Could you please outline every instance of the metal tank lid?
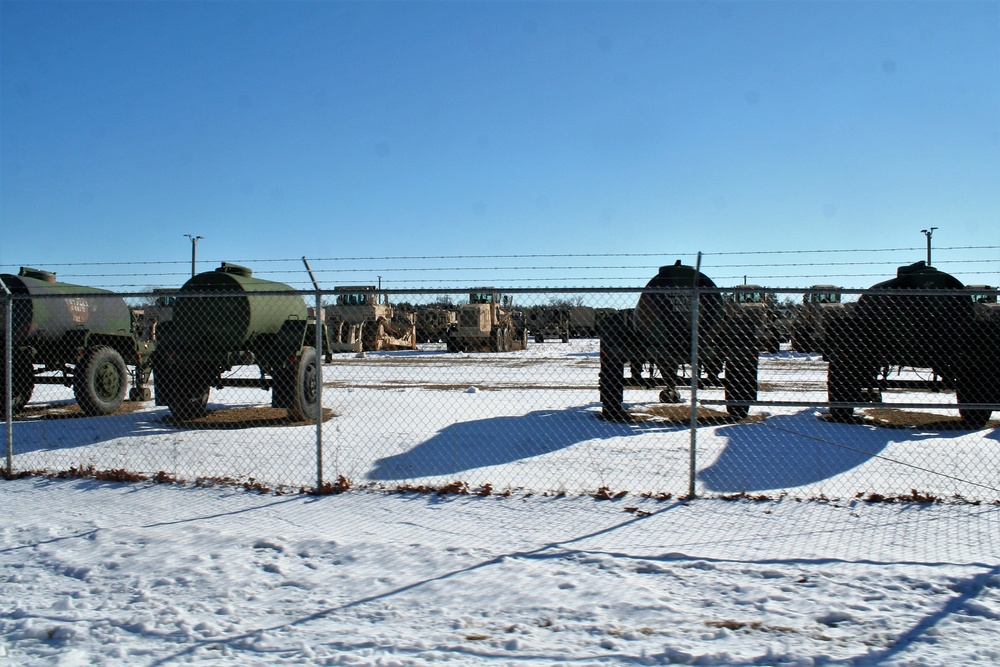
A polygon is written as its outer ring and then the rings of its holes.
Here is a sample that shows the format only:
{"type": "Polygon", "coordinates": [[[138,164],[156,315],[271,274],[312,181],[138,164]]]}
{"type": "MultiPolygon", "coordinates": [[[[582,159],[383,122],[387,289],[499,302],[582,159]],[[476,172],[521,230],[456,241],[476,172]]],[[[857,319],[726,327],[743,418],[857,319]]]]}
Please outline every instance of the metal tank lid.
{"type": "Polygon", "coordinates": [[[21,267],[18,275],[21,277],[26,277],[51,283],[56,283],[56,273],[39,269],[28,267],[21,267]]]}
{"type": "Polygon", "coordinates": [[[217,272],[233,274],[248,278],[252,276],[252,270],[247,267],[231,263],[223,262],[220,267],[214,270],[217,272]]]}

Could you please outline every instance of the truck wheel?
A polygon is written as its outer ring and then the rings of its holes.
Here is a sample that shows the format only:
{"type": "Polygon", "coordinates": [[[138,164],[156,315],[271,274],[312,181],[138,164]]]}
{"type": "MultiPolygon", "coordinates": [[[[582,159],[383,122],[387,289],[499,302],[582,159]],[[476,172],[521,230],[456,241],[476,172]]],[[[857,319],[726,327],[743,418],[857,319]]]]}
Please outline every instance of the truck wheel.
{"type": "Polygon", "coordinates": [[[288,379],[294,383],[291,389],[291,404],[288,409],[289,415],[293,421],[315,421],[319,413],[319,384],[322,372],[317,351],[312,347],[305,347],[296,369],[288,374],[288,379]]]}
{"type": "MultiPolygon", "coordinates": [[[[828,401],[833,402],[852,402],[856,403],[871,402],[872,395],[866,389],[877,375],[877,370],[867,369],[860,369],[863,363],[849,360],[834,359],[829,362],[828,375],[828,401]]],[[[830,417],[836,421],[851,421],[854,414],[854,408],[846,407],[831,407],[829,411],[830,417]]]]}
{"type": "Polygon", "coordinates": [[[626,422],[630,420],[628,412],[623,408],[624,388],[624,360],[609,352],[602,350],[600,356],[599,392],[604,420],[616,422],[626,422]]]}
{"type": "Polygon", "coordinates": [[[85,414],[92,416],[98,416],[110,414],[116,411],[123,401],[126,393],[128,382],[127,368],[121,355],[109,346],[96,346],[88,349],[76,367],[74,375],[74,392],[78,405],[85,414]]]}
{"type": "MultiPolygon", "coordinates": [[[[11,412],[15,414],[20,413],[29,401],[34,389],[34,367],[29,359],[22,357],[15,357],[12,369],[12,389],[11,412]]],[[[6,402],[6,365],[0,360],[0,410],[5,410],[6,402]]]]}
{"type": "Polygon", "coordinates": [[[748,401],[744,404],[727,405],[726,410],[729,415],[737,419],[745,419],[749,414],[749,403],[757,399],[758,369],[758,357],[754,349],[743,349],[730,353],[725,361],[724,394],[727,401],[748,401]]]}

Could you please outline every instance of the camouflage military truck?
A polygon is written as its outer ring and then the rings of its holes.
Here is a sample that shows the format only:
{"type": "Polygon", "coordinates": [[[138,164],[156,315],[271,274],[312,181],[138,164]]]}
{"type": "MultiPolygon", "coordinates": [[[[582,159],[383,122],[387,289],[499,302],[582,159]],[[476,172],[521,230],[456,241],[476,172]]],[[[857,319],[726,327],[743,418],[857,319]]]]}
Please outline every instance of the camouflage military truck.
{"type": "Polygon", "coordinates": [[[760,285],[745,284],[733,288],[730,301],[727,306],[732,312],[751,319],[755,325],[755,332],[759,352],[775,353],[779,351],[781,343],[786,340],[788,335],[780,324],[781,315],[773,295],[764,291],[760,285]]]}
{"type": "Polygon", "coordinates": [[[831,318],[843,316],[847,313],[847,306],[842,300],[841,288],[833,285],[814,285],[804,295],[802,304],[797,308],[792,324],[791,346],[794,351],[804,353],[824,353],[824,346],[827,325],[831,318]]]}
{"type": "Polygon", "coordinates": [[[526,349],[527,345],[528,330],[523,314],[513,309],[511,297],[502,295],[495,287],[478,287],[470,293],[469,302],[460,306],[457,315],[457,322],[445,332],[445,341],[448,352],[502,352],[526,349]]]}
{"type": "Polygon", "coordinates": [[[418,306],[414,312],[416,320],[416,339],[418,343],[435,343],[443,341],[446,331],[457,324],[457,314],[456,309],[439,305],[430,304],[418,306]]]}
{"type": "Polygon", "coordinates": [[[570,336],[570,329],[571,317],[569,308],[558,306],[537,306],[528,310],[528,319],[527,326],[536,343],[544,343],[547,339],[560,341],[567,344],[570,336]]]}
{"type": "Polygon", "coordinates": [[[387,300],[379,302],[379,292],[375,286],[345,286],[335,288],[336,303],[325,307],[325,321],[331,337],[331,349],[335,352],[351,352],[416,349],[416,316],[412,313],[396,313],[387,300]]]}

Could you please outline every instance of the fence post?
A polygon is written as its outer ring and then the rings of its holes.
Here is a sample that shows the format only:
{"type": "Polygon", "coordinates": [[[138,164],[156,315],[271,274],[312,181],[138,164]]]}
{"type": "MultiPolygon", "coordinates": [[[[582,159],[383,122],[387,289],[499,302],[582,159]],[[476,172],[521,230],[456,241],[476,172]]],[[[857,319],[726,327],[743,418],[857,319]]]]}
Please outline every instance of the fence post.
{"type": "Polygon", "coordinates": [[[4,405],[6,429],[5,447],[6,455],[6,477],[11,478],[13,474],[13,448],[12,425],[13,381],[13,369],[12,356],[13,352],[12,337],[12,293],[1,279],[0,284],[4,297],[4,355],[3,359],[5,398],[4,405]]]}
{"type": "Polygon", "coordinates": [[[700,267],[702,254],[698,251],[692,288],[691,307],[691,357],[690,361],[691,371],[690,441],[689,458],[689,475],[688,498],[695,498],[695,483],[697,467],[697,417],[698,387],[700,371],[698,364],[699,329],[699,305],[700,300],[699,285],[700,267]]]}
{"type": "Polygon", "coordinates": [[[322,296],[318,287],[315,294],[315,306],[316,310],[315,325],[315,345],[317,357],[317,367],[316,398],[318,407],[316,421],[316,492],[321,494],[324,480],[323,469],[323,440],[322,436],[323,410],[322,400],[324,348],[323,343],[323,324],[322,296]]]}

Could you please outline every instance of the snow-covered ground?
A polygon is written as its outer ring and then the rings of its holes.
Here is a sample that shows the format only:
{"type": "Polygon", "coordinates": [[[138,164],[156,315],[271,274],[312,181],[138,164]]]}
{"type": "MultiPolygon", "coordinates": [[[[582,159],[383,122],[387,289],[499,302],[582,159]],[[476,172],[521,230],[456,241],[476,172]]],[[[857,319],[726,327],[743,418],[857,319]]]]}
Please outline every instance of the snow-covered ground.
{"type": "MultiPolygon", "coordinates": [[[[79,467],[144,473],[167,472],[188,484],[119,483],[40,477],[0,481],[0,497],[9,517],[0,527],[0,665],[434,665],[1000,665],[1000,530],[998,429],[969,432],[938,424],[906,429],[826,422],[815,408],[754,407],[758,419],[698,428],[697,491],[710,495],[747,492],[741,500],[677,500],[687,489],[691,436],[685,426],[664,420],[612,425],[597,418],[595,341],[539,345],[508,355],[449,355],[431,347],[407,354],[340,356],[325,369],[324,405],[337,414],[324,424],[324,472],[330,481],[342,474],[354,487],[343,495],[259,494],[234,485],[196,486],[195,478],[257,479],[276,489],[315,484],[315,427],[272,424],[206,429],[176,428],[151,403],[135,412],[98,419],[25,419],[13,425],[16,468],[58,470],[79,467]],[[385,492],[389,489],[458,481],[490,496],[385,492]],[[872,496],[906,495],[915,491],[945,503],[868,503],[872,496]],[[602,486],[621,498],[598,501],[591,494],[602,486]]],[[[770,401],[824,395],[821,361],[787,355],[764,358],[761,379],[770,401]]],[[[212,393],[213,409],[268,405],[263,392],[229,389],[212,393]]],[[[68,401],[64,388],[41,386],[32,405],[68,401]]],[[[637,410],[655,401],[655,392],[627,391],[626,400],[637,410]]]]}
{"type": "Polygon", "coordinates": [[[1000,665],[1000,507],[994,505],[906,505],[865,502],[676,500],[450,496],[353,492],[335,496],[267,495],[232,489],[31,478],[0,483],[0,496],[9,516],[0,530],[0,665],[418,665],[907,665],[1000,665]]]}
{"type": "MultiPolygon", "coordinates": [[[[686,413],[680,408],[679,417],[618,424],[602,421],[598,399],[599,341],[585,339],[562,343],[530,344],[527,350],[504,354],[448,354],[439,343],[412,352],[339,354],[324,369],[324,405],[336,415],[323,424],[322,475],[329,482],[344,476],[354,486],[440,486],[457,482],[480,488],[589,493],[602,487],[618,492],[684,495],[689,490],[692,441],[686,413]]],[[[830,423],[817,408],[753,406],[749,422],[706,424],[698,429],[694,459],[698,494],[785,493],[801,498],[842,497],[873,493],[891,496],[918,493],[986,501],[1000,499],[1000,439],[995,422],[979,433],[944,422],[921,428],[879,428],[874,425],[830,423]]],[[[268,407],[270,394],[259,389],[228,388],[211,392],[210,409],[244,412],[246,419],[220,427],[178,427],[165,420],[169,410],[148,403],[138,411],[97,419],[44,419],[36,413],[14,424],[14,467],[20,470],[117,469],[150,476],[161,472],[178,479],[225,478],[293,489],[315,486],[318,474],[315,426],[271,421],[254,422],[249,406],[268,407]]],[[[761,400],[819,402],[826,399],[825,364],[818,358],[786,353],[761,356],[761,400]]],[[[57,385],[38,385],[30,407],[72,408],[72,391],[57,385]]],[[[887,401],[938,401],[942,420],[957,419],[954,394],[886,395],[887,401]]],[[[625,400],[635,412],[657,413],[657,390],[627,389],[625,400]]],[[[723,399],[721,388],[701,390],[700,400],[723,399]]],[[[256,366],[235,371],[254,375],[256,366]]]]}

